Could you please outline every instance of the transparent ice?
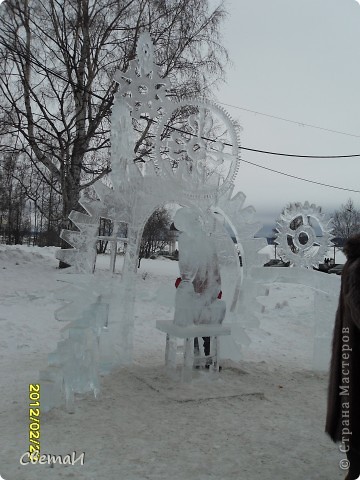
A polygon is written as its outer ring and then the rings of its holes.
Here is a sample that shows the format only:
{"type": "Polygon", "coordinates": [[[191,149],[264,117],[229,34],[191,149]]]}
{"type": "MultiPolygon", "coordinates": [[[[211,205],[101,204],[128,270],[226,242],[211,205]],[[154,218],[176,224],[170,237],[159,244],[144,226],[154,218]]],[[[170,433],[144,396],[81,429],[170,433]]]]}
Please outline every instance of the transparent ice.
{"type": "Polygon", "coordinates": [[[331,244],[331,220],[322,211],[321,207],[305,202],[304,204],[298,203],[291,203],[284,209],[277,222],[277,235],[276,242],[279,246],[278,250],[279,254],[284,261],[290,261],[293,265],[301,267],[311,268],[324,261],[326,255],[331,244]]]}
{"type": "Polygon", "coordinates": [[[231,325],[232,336],[221,338],[222,356],[236,360],[241,359],[241,346],[250,343],[246,329],[259,326],[261,305],[255,300],[266,293],[266,282],[275,280],[309,285],[314,287],[314,369],[324,369],[329,349],[329,318],[332,314],[337,297],[338,283],[310,270],[322,259],[330,241],[329,223],[319,208],[309,204],[292,204],[285,209],[278,222],[278,236],[279,252],[295,266],[307,268],[263,269],[264,257],[257,252],[266,244],[265,239],[255,239],[254,235],[261,226],[254,221],[255,209],[244,206],[246,196],[241,191],[234,195],[234,182],[239,166],[238,130],[228,114],[220,107],[210,102],[193,99],[177,102],[165,94],[170,87],[168,79],[162,77],[153,60],[153,46],[147,33],[139,38],[137,58],[130,62],[128,72],[116,72],[115,79],[119,84],[112,111],[111,152],[112,171],[108,184],[98,181],[93,186],[96,198],[83,195],[79,202],[86,213],[72,211],[69,217],[78,231],[62,231],[62,237],[73,247],[59,252],[58,258],[73,266],[70,272],[60,275],[61,281],[69,286],[58,293],[65,303],[55,314],[58,320],[66,323],[56,351],[49,355],[47,368],[40,372],[42,387],[42,406],[45,411],[65,402],[69,412],[74,410],[74,394],[92,391],[97,396],[100,390],[99,373],[132,362],[135,290],[138,254],[143,229],[147,220],[156,208],[167,203],[177,203],[182,207],[176,215],[175,224],[181,232],[179,240],[181,283],[175,294],[174,325],[231,325]],[[142,121],[144,116],[153,120],[154,155],[141,167],[134,163],[134,147],[138,140],[133,123],[142,121]],[[96,244],[105,239],[112,245],[108,276],[96,271],[96,244]],[[115,273],[117,245],[122,243],[126,246],[121,275],[115,273]],[[112,220],[112,233],[104,238],[99,236],[99,219],[112,220]],[[191,112],[187,118],[183,117],[181,127],[189,134],[181,135],[176,121],[169,129],[170,122],[184,109],[191,112]],[[209,141],[215,124],[221,135],[215,142],[209,141]],[[313,222],[324,235],[317,237],[313,222]],[[292,228],[295,218],[301,219],[296,229],[292,228]],[[288,237],[292,237],[293,249],[289,249],[288,237]],[[229,235],[229,230],[234,235],[236,246],[229,235]],[[221,300],[217,298],[220,290],[224,293],[221,300]]]}
{"type": "Polygon", "coordinates": [[[252,207],[244,207],[245,195],[240,192],[234,195],[234,182],[240,164],[238,130],[236,125],[222,108],[210,102],[194,99],[178,102],[166,94],[171,85],[153,62],[153,47],[149,34],[143,34],[139,39],[136,58],[130,62],[129,70],[114,74],[119,87],[114,99],[111,121],[111,157],[112,171],[107,183],[98,180],[93,186],[95,196],[83,195],[79,201],[85,213],[73,211],[69,217],[78,231],[63,231],[61,236],[72,248],[61,250],[56,257],[73,266],[58,276],[65,287],[58,293],[65,304],[54,314],[58,320],[64,322],[63,337],[54,353],[49,355],[48,367],[41,372],[42,388],[42,406],[44,411],[65,402],[69,411],[74,409],[74,394],[89,391],[99,394],[99,373],[132,362],[135,290],[138,254],[142,233],[146,222],[157,207],[170,203],[182,206],[176,222],[182,232],[179,241],[181,275],[183,279],[175,295],[174,324],[229,324],[236,334],[223,340],[223,354],[237,360],[241,357],[240,346],[249,342],[244,327],[260,323],[254,305],[262,286],[252,278],[252,270],[264,262],[263,257],[257,253],[265,244],[265,240],[252,238],[261,226],[253,220],[255,211],[252,207]],[[145,165],[134,164],[134,148],[139,139],[135,126],[145,118],[152,119],[153,154],[145,165]],[[108,274],[96,270],[96,247],[99,240],[107,240],[112,247],[108,274]],[[124,243],[125,251],[121,274],[115,273],[117,247],[124,243]],[[101,218],[112,221],[112,234],[99,237],[99,225],[101,218]],[[170,129],[168,125],[183,110],[191,112],[186,118],[182,113],[181,127],[190,134],[180,135],[175,121],[170,129]],[[218,134],[216,142],[206,140],[215,125],[218,134]],[[236,236],[236,247],[229,235],[229,228],[236,236]],[[181,215],[189,217],[181,226],[181,215]],[[200,283],[208,282],[200,294],[200,283]],[[222,300],[217,298],[220,289],[223,293],[222,300]],[[195,217],[200,220],[195,227],[195,217]]]}
{"type": "Polygon", "coordinates": [[[178,239],[179,251],[179,265],[181,282],[177,290],[175,302],[175,314],[174,323],[183,326],[195,324],[222,324],[226,311],[226,305],[224,301],[218,298],[221,288],[220,268],[214,238],[206,235],[201,226],[199,215],[194,209],[182,208],[176,212],[174,220],[175,227],[181,232],[178,239]]]}
{"type": "MultiPolygon", "coordinates": [[[[328,371],[331,352],[331,344],[334,321],[339,296],[340,286],[340,279],[335,275],[330,275],[305,268],[296,267],[292,268],[283,268],[269,267],[267,268],[257,269],[253,271],[254,279],[265,285],[271,286],[275,283],[281,283],[296,284],[300,288],[303,286],[310,287],[313,291],[312,315],[313,325],[313,335],[309,340],[313,344],[312,367],[313,371],[328,371]]],[[[261,299],[259,296],[258,300],[261,304],[261,299]]]]}

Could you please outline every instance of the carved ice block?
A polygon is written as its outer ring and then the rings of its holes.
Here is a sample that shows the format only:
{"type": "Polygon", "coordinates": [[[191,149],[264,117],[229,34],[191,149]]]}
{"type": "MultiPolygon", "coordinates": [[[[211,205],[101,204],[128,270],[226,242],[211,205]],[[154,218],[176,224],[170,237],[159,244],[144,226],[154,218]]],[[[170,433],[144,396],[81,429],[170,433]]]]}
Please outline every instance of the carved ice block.
{"type": "Polygon", "coordinates": [[[181,367],[181,380],[185,382],[190,382],[192,378],[192,371],[194,364],[194,351],[194,338],[199,337],[210,337],[211,347],[210,354],[207,358],[211,357],[213,362],[212,370],[219,371],[220,345],[220,336],[224,336],[231,335],[231,328],[226,325],[215,325],[203,324],[187,326],[185,327],[174,324],[173,321],[156,321],[156,328],[166,334],[165,364],[168,372],[176,370],[176,364],[177,338],[184,339],[184,348],[183,363],[181,367]]]}

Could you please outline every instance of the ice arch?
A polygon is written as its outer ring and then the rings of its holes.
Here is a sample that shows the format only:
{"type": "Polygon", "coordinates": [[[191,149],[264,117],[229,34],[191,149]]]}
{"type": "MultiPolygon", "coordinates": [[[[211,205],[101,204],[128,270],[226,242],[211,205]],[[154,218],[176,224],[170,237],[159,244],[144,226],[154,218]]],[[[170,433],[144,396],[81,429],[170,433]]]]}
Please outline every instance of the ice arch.
{"type": "MultiPolygon", "coordinates": [[[[177,102],[166,96],[169,80],[160,76],[152,56],[153,49],[149,34],[143,34],[139,40],[136,59],[131,62],[127,72],[116,72],[115,79],[119,85],[112,112],[111,143],[111,185],[98,181],[93,186],[97,199],[82,196],[80,203],[86,213],[72,211],[69,217],[79,231],[63,231],[61,236],[72,248],[61,250],[56,257],[72,266],[73,275],[65,275],[61,278],[71,286],[59,295],[67,302],[55,315],[58,320],[69,322],[65,329],[69,336],[59,342],[57,350],[49,356],[49,366],[39,374],[42,385],[42,407],[45,411],[65,400],[68,408],[72,409],[74,392],[99,391],[99,371],[128,363],[132,360],[135,287],[138,254],[144,225],[151,214],[160,204],[173,203],[198,209],[209,231],[216,224],[214,231],[221,265],[231,271],[227,292],[231,297],[226,321],[237,321],[240,303],[242,317],[248,322],[255,321],[253,309],[257,288],[251,274],[253,268],[264,262],[256,252],[264,246],[264,240],[253,238],[260,225],[253,221],[254,208],[244,207],[245,195],[240,192],[233,196],[234,182],[240,164],[238,129],[225,110],[213,103],[196,99],[177,102]],[[124,224],[127,228],[126,241],[127,245],[121,277],[112,275],[100,277],[93,275],[100,218],[110,219],[117,225],[124,224]],[[149,119],[149,128],[153,128],[154,153],[142,168],[134,163],[134,148],[137,142],[134,122],[149,119]],[[240,269],[238,255],[224,227],[216,218],[215,212],[222,214],[235,230],[244,267],[240,269]],[[172,120],[181,117],[180,125],[172,120]],[[219,132],[217,138],[210,141],[219,132]]],[[[238,342],[246,341],[242,325],[238,323],[238,329],[235,335],[238,342]]],[[[115,228],[111,240],[115,245],[118,239],[115,228]]]]}

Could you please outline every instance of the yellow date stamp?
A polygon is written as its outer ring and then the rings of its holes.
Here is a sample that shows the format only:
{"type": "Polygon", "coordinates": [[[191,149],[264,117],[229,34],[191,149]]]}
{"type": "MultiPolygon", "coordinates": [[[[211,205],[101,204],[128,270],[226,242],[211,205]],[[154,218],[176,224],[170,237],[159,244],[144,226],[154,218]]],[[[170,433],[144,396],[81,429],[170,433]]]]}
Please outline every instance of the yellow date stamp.
{"type": "Polygon", "coordinates": [[[40,384],[29,384],[29,454],[35,458],[40,455],[40,384]]]}

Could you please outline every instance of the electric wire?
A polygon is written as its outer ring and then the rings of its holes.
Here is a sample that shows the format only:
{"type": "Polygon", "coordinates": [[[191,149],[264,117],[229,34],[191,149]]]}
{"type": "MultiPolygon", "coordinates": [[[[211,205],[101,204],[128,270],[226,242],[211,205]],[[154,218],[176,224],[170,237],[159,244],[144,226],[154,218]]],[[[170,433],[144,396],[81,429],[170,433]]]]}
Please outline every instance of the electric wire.
{"type": "Polygon", "coordinates": [[[323,127],[299,121],[288,119],[281,117],[256,111],[242,107],[237,106],[230,104],[218,101],[217,103],[230,107],[248,112],[255,114],[282,121],[290,123],[295,124],[302,127],[307,127],[321,130],[337,134],[360,138],[360,135],[350,133],[336,130],[323,127]]]}
{"type": "Polygon", "coordinates": [[[314,155],[303,155],[293,154],[274,152],[255,149],[243,147],[241,147],[241,149],[254,152],[271,155],[280,156],[299,158],[303,158],[324,159],[330,159],[351,158],[360,157],[360,154],[340,155],[330,155],[326,156],[314,155]]]}
{"type": "MultiPolygon", "coordinates": [[[[107,99],[100,96],[83,86],[76,85],[74,81],[63,76],[59,73],[47,67],[33,57],[26,54],[18,51],[1,39],[0,43],[14,53],[20,56],[41,68],[47,73],[52,75],[90,94],[94,97],[103,101],[107,99]]],[[[295,158],[301,158],[332,159],[360,157],[360,154],[319,156],[320,155],[302,155],[273,152],[245,147],[239,146],[240,149],[264,154],[279,156],[283,156],[295,158]]],[[[351,192],[360,193],[360,191],[343,187],[340,187],[296,176],[251,162],[243,159],[241,159],[242,162],[285,176],[306,182],[315,184],[327,187],[351,192]]],[[[216,102],[229,106],[254,113],[301,125],[341,134],[358,137],[360,136],[316,126],[274,116],[273,115],[265,114],[240,107],[220,102],[216,102]]],[[[188,134],[190,133],[168,125],[169,128],[188,134]]],[[[203,137],[202,138],[209,141],[216,142],[216,140],[203,137]]],[[[230,144],[224,143],[226,146],[233,146],[230,144]]],[[[152,122],[156,122],[155,120],[151,120],[152,122]]]]}
{"type": "MultiPolygon", "coordinates": [[[[289,177],[295,179],[306,182],[326,187],[356,193],[360,193],[360,190],[351,189],[337,186],[313,180],[308,179],[290,174],[285,172],[280,171],[267,167],[258,164],[241,158],[240,161],[274,173],[289,177]]],[[[196,135],[185,131],[178,128],[167,125],[168,128],[187,134],[193,136],[198,136],[196,135]]],[[[216,143],[217,141],[213,139],[207,137],[201,136],[202,139],[205,140],[216,143]]],[[[227,146],[232,147],[233,145],[229,143],[223,142],[223,144],[227,146]]],[[[239,146],[240,151],[243,147],[239,146]]],[[[319,158],[324,158],[323,156],[319,158]]]]}
{"type": "MultiPolygon", "coordinates": [[[[73,81],[63,76],[59,73],[45,66],[36,59],[31,57],[25,53],[16,51],[12,46],[7,44],[6,42],[0,41],[2,45],[9,49],[14,53],[21,56],[32,63],[43,69],[45,72],[55,76],[65,82],[69,83],[83,91],[89,93],[94,97],[103,101],[107,99],[99,95],[83,86],[79,86],[73,81]]],[[[241,146],[242,149],[259,153],[278,156],[282,156],[298,158],[317,158],[315,159],[328,158],[332,159],[341,158],[351,158],[360,157],[360,154],[338,155],[305,155],[274,152],[241,146]]],[[[329,131],[330,132],[339,133],[360,138],[360,135],[355,135],[315,126],[298,122],[267,114],[264,114],[240,107],[239,107],[221,102],[216,102],[218,103],[266,116],[293,123],[329,131]]]]}
{"type": "MultiPolygon", "coordinates": [[[[360,154],[338,155],[318,156],[320,155],[303,155],[284,153],[274,152],[262,150],[239,146],[240,149],[259,153],[278,156],[282,156],[298,158],[303,158],[326,159],[332,159],[347,158],[351,158],[360,157],[360,154]]],[[[166,127],[190,135],[195,135],[190,133],[172,126],[166,124],[166,127]]],[[[202,139],[213,142],[217,140],[201,136],[202,139]]],[[[232,147],[234,145],[224,142],[223,143],[224,145],[232,147]]],[[[156,122],[155,120],[151,120],[152,122],[156,122]]],[[[147,117],[142,117],[145,119],[147,117]]]]}
{"type": "Polygon", "coordinates": [[[360,190],[351,189],[343,187],[336,186],[328,184],[313,180],[307,179],[293,175],[291,174],[266,167],[247,160],[241,159],[241,161],[259,168],[267,170],[274,173],[289,177],[295,179],[314,184],[330,188],[346,191],[356,193],[360,193],[360,190]]]}

